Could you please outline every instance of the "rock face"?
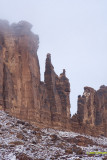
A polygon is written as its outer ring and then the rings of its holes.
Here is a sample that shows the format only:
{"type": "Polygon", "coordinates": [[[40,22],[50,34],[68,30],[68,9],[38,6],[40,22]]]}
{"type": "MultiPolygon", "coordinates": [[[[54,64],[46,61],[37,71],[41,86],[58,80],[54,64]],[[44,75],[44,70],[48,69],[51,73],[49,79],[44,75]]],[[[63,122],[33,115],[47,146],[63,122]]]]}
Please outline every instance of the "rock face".
{"type": "Polygon", "coordinates": [[[67,121],[70,117],[70,104],[69,97],[70,89],[70,85],[68,80],[65,74],[65,70],[63,70],[63,74],[62,72],[58,78],[58,74],[57,76],[55,72],[54,73],[54,68],[51,63],[51,57],[49,53],[47,56],[46,62],[45,77],[45,81],[48,97],[48,101],[49,99],[50,105],[51,119],[54,126],[58,126],[62,121],[62,123],[66,128],[67,121]]]}
{"type": "Polygon", "coordinates": [[[79,123],[80,125],[85,127],[84,130],[82,126],[83,132],[88,132],[88,126],[90,131],[91,131],[90,128],[92,129],[92,133],[91,134],[95,132],[103,135],[107,136],[107,87],[102,85],[98,91],[96,91],[92,88],[88,87],[84,87],[84,91],[83,96],[78,96],[78,108],[77,115],[76,115],[71,119],[74,119],[74,121],[79,123]]]}
{"type": "Polygon", "coordinates": [[[38,117],[38,111],[40,108],[39,92],[40,80],[40,72],[37,54],[36,54],[38,47],[38,36],[33,34],[30,30],[31,29],[31,25],[27,22],[19,22],[18,24],[14,24],[10,26],[9,26],[7,22],[0,21],[0,49],[1,47],[0,54],[0,69],[1,75],[0,80],[1,78],[0,85],[0,104],[5,110],[6,111],[19,118],[22,118],[26,120],[31,120],[35,117],[38,117]],[[33,113],[34,109],[35,111],[34,115],[33,113]],[[36,106],[36,111],[35,109],[36,106]]]}
{"type": "Polygon", "coordinates": [[[0,109],[20,119],[24,120],[41,127],[52,127],[60,129],[60,128],[72,130],[83,133],[99,135],[100,134],[107,136],[107,87],[103,86],[97,91],[89,87],[85,87],[83,96],[78,96],[78,110],[76,115],[74,115],[71,119],[70,114],[70,101],[69,97],[70,91],[70,86],[68,78],[66,76],[65,69],[59,76],[55,73],[54,68],[51,62],[51,55],[47,54],[45,70],[44,77],[44,82],[41,82],[40,77],[40,70],[38,58],[37,53],[39,42],[39,37],[31,32],[32,25],[25,21],[22,21],[16,24],[9,25],[7,21],[2,21],[1,19],[0,24],[0,109]]]}
{"type": "Polygon", "coordinates": [[[70,118],[70,106],[69,97],[70,87],[69,82],[65,75],[65,71],[58,77],[55,73],[53,67],[51,63],[51,57],[48,53],[46,63],[45,79],[45,83],[40,81],[40,70],[39,63],[37,55],[37,51],[39,42],[39,37],[31,32],[31,26],[28,22],[22,21],[16,24],[9,25],[7,21],[0,21],[0,108],[3,109],[16,117],[30,122],[35,123],[51,126],[59,126],[66,125],[67,118],[70,118]]]}

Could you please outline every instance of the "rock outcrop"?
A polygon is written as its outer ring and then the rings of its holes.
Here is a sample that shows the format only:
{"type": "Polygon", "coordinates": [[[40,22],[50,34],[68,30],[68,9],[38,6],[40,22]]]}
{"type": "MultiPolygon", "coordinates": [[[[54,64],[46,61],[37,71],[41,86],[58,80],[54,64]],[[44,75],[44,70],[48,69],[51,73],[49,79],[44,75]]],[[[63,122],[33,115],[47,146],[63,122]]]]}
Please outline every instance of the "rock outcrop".
{"type": "Polygon", "coordinates": [[[39,43],[38,36],[33,34],[30,30],[31,29],[31,25],[27,22],[20,22],[17,24],[12,24],[11,26],[6,22],[0,21],[0,49],[1,47],[0,54],[0,62],[1,60],[0,67],[1,78],[0,85],[0,105],[4,108],[6,112],[8,112],[17,117],[20,118],[31,121],[35,117],[37,118],[39,113],[40,107],[39,93],[40,85],[40,71],[38,59],[37,55],[38,43],[39,43]]]}
{"type": "Polygon", "coordinates": [[[52,126],[67,126],[67,122],[70,117],[70,104],[69,100],[70,86],[69,82],[65,75],[65,71],[58,77],[54,71],[54,69],[51,63],[51,57],[48,53],[46,63],[45,79],[45,83],[40,81],[40,70],[37,52],[39,41],[39,37],[31,32],[31,26],[28,22],[22,21],[16,24],[9,25],[7,21],[0,21],[0,108],[3,108],[7,112],[12,115],[16,117],[30,122],[35,124],[52,126]]]}
{"type": "Polygon", "coordinates": [[[94,134],[100,134],[106,136],[107,136],[107,87],[105,86],[101,86],[99,90],[97,91],[92,88],[88,87],[84,87],[84,92],[82,96],[78,96],[78,107],[77,114],[71,119],[74,121],[79,123],[76,125],[83,126],[85,126],[80,129],[83,132],[94,134]]]}
{"type": "Polygon", "coordinates": [[[71,119],[70,114],[70,101],[69,97],[70,91],[70,84],[68,79],[66,76],[65,69],[59,76],[55,73],[54,68],[51,62],[51,55],[47,54],[45,71],[44,76],[44,83],[40,79],[40,68],[37,53],[38,48],[39,44],[39,40],[38,35],[33,34],[31,30],[32,25],[25,21],[22,21],[16,24],[9,25],[7,21],[2,21],[1,19],[0,24],[0,109],[18,118],[29,122],[40,127],[52,127],[60,129],[67,129],[72,130],[83,133],[97,135],[101,135],[107,136],[107,87],[103,86],[97,91],[89,87],[85,87],[83,96],[78,96],[78,110],[76,115],[74,115],[71,119]]]}
{"type": "Polygon", "coordinates": [[[65,74],[65,70],[63,70],[63,74],[62,72],[58,78],[58,74],[57,76],[55,72],[54,73],[54,68],[52,64],[51,63],[51,56],[49,53],[47,56],[46,63],[45,76],[45,82],[48,96],[48,100],[50,104],[51,119],[54,126],[59,126],[61,122],[66,128],[67,121],[70,117],[70,103],[69,99],[70,87],[69,81],[66,76],[65,74]]]}

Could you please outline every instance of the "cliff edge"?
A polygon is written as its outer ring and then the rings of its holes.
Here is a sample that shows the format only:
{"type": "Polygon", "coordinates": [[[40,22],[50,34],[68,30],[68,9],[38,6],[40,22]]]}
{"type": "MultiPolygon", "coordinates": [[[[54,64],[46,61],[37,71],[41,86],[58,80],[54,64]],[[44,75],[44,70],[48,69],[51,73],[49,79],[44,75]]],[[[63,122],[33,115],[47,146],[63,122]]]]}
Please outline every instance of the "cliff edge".
{"type": "Polygon", "coordinates": [[[68,79],[66,76],[66,71],[64,70],[59,76],[55,73],[54,68],[51,62],[51,55],[47,53],[46,61],[44,77],[44,83],[40,79],[40,68],[37,53],[38,48],[39,44],[39,37],[31,32],[32,25],[26,21],[22,21],[16,24],[9,25],[7,21],[0,20],[0,109],[18,118],[29,122],[40,127],[48,127],[60,129],[66,129],[87,134],[96,135],[102,135],[107,136],[107,86],[101,86],[99,90],[95,92],[94,88],[86,87],[85,86],[83,96],[78,96],[78,109],[77,113],[71,119],[70,114],[70,100],[69,96],[70,92],[70,84],[68,79]]]}

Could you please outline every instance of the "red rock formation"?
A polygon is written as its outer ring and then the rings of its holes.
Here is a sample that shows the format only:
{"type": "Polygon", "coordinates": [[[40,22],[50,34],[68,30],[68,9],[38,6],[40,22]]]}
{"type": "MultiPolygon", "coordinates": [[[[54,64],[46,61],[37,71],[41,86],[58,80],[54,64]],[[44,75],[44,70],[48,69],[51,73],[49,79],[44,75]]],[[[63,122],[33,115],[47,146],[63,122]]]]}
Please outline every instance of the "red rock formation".
{"type": "Polygon", "coordinates": [[[46,64],[45,79],[45,83],[40,81],[40,69],[37,55],[37,51],[39,42],[38,36],[31,32],[31,26],[28,22],[22,21],[17,24],[13,24],[10,26],[6,21],[0,21],[0,106],[7,112],[19,118],[30,122],[36,124],[52,126],[62,126],[64,123],[66,127],[66,120],[70,115],[70,105],[69,98],[70,86],[67,78],[64,73],[59,77],[55,73],[52,66],[49,54],[47,57],[46,64]]]}
{"type": "Polygon", "coordinates": [[[63,73],[58,77],[54,71],[54,68],[51,63],[51,56],[49,53],[47,56],[46,63],[45,78],[45,82],[47,90],[50,106],[51,116],[52,122],[54,126],[59,126],[63,124],[63,127],[67,125],[67,119],[71,118],[70,117],[70,102],[69,100],[70,86],[69,82],[65,74],[65,70],[63,70],[63,73]]]}
{"type": "Polygon", "coordinates": [[[29,122],[43,127],[44,126],[62,128],[64,128],[78,132],[97,135],[102,134],[107,136],[107,87],[103,86],[97,91],[89,87],[85,87],[83,96],[78,96],[78,109],[77,114],[70,119],[70,99],[69,101],[70,86],[68,78],[66,77],[65,70],[59,76],[55,73],[53,65],[51,63],[51,56],[52,55],[48,54],[46,60],[46,65],[44,77],[45,77],[45,82],[40,82],[40,70],[37,52],[39,41],[38,36],[32,33],[31,30],[32,25],[27,22],[22,21],[16,24],[9,25],[7,21],[0,21],[0,109],[4,110],[10,114],[18,118],[25,120],[29,122]]]}
{"type": "Polygon", "coordinates": [[[27,22],[19,22],[18,24],[14,24],[10,26],[2,21],[0,23],[0,36],[1,41],[0,45],[2,49],[1,50],[1,55],[0,53],[1,59],[1,84],[2,88],[1,95],[2,93],[1,99],[1,103],[6,111],[19,118],[22,118],[29,121],[33,119],[39,115],[39,111],[38,113],[36,112],[40,110],[40,103],[39,96],[40,76],[40,72],[38,59],[37,54],[38,42],[38,36],[33,34],[30,30],[31,29],[31,25],[27,22]],[[35,114],[34,112],[35,109],[35,114]]]}
{"type": "Polygon", "coordinates": [[[72,121],[78,122],[77,127],[78,125],[82,126],[80,130],[83,132],[89,133],[88,129],[92,135],[95,131],[97,135],[98,134],[101,134],[107,136],[107,87],[102,85],[98,91],[96,91],[92,88],[88,87],[84,87],[84,91],[83,96],[79,96],[78,99],[78,108],[77,115],[73,116],[72,121]]]}

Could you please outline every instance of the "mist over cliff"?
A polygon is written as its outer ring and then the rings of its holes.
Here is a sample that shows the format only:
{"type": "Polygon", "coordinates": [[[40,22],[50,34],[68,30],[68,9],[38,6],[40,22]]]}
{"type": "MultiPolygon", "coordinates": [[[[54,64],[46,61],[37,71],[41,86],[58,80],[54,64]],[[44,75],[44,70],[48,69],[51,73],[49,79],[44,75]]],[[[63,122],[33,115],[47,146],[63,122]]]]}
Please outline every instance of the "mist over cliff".
{"type": "Polygon", "coordinates": [[[0,23],[0,109],[20,119],[27,121],[32,124],[36,125],[40,127],[48,127],[61,129],[68,130],[73,130],[73,131],[87,134],[102,135],[107,136],[107,87],[103,85],[97,92],[94,88],[86,87],[85,86],[83,96],[78,96],[78,108],[77,113],[71,119],[70,112],[70,85],[69,80],[66,76],[66,72],[64,68],[63,71],[59,76],[55,73],[54,68],[51,61],[51,55],[52,54],[48,53],[46,58],[44,78],[44,83],[40,78],[40,67],[37,52],[39,44],[39,37],[31,31],[32,25],[25,21],[21,21],[15,25],[15,23],[11,25],[6,21],[1,20],[0,23]]]}

